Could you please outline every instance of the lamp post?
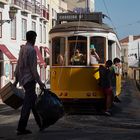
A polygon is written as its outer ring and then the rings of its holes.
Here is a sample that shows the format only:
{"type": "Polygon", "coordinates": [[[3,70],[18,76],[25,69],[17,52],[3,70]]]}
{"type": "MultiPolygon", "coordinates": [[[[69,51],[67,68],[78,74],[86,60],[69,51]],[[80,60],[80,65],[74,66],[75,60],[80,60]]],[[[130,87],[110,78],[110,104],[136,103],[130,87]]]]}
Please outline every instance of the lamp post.
{"type": "Polygon", "coordinates": [[[10,21],[12,21],[15,17],[16,12],[17,14],[17,10],[14,8],[10,8],[9,13],[9,19],[6,20],[2,20],[1,18],[0,22],[0,26],[1,26],[5,23],[8,22],[6,23],[10,23],[10,21]]]}

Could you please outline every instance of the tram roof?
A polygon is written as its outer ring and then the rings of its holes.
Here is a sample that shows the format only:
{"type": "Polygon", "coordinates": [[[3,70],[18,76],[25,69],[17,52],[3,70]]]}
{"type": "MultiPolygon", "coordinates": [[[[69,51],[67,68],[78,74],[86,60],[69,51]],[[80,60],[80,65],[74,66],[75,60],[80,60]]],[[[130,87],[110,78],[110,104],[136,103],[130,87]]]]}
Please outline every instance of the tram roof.
{"type": "Polygon", "coordinates": [[[52,28],[49,33],[51,34],[52,33],[63,32],[78,31],[89,31],[104,32],[111,32],[115,33],[112,28],[111,28],[106,24],[103,23],[101,24],[93,22],[85,21],[77,21],[73,22],[70,22],[59,24],[52,28]]]}

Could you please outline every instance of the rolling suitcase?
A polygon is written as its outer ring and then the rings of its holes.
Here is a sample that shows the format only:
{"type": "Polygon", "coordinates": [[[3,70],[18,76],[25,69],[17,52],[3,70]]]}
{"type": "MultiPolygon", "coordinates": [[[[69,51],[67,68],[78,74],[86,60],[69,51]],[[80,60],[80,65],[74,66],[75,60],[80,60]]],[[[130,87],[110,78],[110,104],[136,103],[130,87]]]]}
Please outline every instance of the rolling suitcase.
{"type": "Polygon", "coordinates": [[[24,97],[24,93],[23,89],[19,89],[14,86],[11,82],[7,83],[0,91],[0,95],[2,99],[3,102],[9,106],[15,109],[17,109],[22,105],[24,97]]]}

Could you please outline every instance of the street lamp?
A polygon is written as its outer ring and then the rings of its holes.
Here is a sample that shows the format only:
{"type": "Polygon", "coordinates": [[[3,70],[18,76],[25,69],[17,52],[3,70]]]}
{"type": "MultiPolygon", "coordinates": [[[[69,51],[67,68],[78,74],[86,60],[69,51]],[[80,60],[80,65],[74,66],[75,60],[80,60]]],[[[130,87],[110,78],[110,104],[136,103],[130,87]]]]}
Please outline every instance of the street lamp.
{"type": "Polygon", "coordinates": [[[11,19],[6,20],[2,20],[1,18],[0,22],[0,26],[2,26],[5,22],[10,23],[10,21],[12,21],[15,17],[16,12],[17,14],[17,10],[14,8],[10,8],[9,13],[9,18],[11,19]]]}

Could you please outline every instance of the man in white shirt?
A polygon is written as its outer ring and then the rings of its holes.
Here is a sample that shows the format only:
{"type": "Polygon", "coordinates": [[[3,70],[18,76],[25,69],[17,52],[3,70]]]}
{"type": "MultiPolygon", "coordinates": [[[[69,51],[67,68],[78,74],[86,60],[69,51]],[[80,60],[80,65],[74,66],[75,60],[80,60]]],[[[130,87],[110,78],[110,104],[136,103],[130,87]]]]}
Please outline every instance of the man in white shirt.
{"type": "Polygon", "coordinates": [[[37,123],[41,130],[41,122],[39,117],[35,109],[35,103],[37,96],[35,91],[36,85],[37,82],[39,84],[41,89],[45,89],[45,85],[43,84],[37,71],[37,56],[34,46],[36,39],[37,34],[33,31],[28,31],[26,34],[26,38],[27,42],[20,50],[19,56],[15,72],[15,75],[16,79],[14,85],[16,86],[19,81],[19,85],[23,86],[25,90],[25,96],[21,112],[20,120],[19,121],[17,131],[17,135],[29,134],[32,133],[31,131],[26,129],[30,113],[31,109],[32,110],[34,117],[37,123]]]}

